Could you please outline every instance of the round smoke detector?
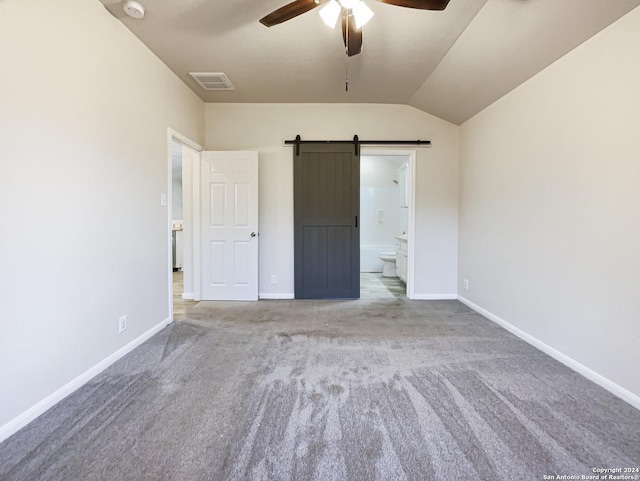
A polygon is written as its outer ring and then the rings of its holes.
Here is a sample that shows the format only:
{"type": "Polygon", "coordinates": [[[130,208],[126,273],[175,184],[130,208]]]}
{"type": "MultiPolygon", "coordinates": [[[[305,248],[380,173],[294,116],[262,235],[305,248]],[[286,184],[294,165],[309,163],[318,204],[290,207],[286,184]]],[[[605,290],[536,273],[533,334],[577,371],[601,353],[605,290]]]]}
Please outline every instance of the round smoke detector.
{"type": "Polygon", "coordinates": [[[124,4],[123,8],[126,14],[134,18],[139,19],[143,18],[145,13],[145,9],[139,2],[130,0],[124,4]]]}

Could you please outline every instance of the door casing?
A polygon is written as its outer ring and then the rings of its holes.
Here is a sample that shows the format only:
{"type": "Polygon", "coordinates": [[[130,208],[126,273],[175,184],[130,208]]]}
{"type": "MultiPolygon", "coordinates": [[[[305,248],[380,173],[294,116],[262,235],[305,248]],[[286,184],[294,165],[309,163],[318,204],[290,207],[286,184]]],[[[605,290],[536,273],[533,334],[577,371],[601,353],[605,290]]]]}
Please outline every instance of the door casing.
{"type": "Polygon", "coordinates": [[[416,163],[417,154],[416,150],[408,149],[386,149],[362,148],[361,153],[362,156],[390,156],[405,155],[409,157],[408,166],[409,177],[407,185],[408,193],[408,221],[407,244],[408,253],[407,278],[407,285],[406,294],[408,299],[415,299],[415,247],[416,243],[415,236],[416,227],[415,202],[417,161],[416,163]]]}
{"type": "MultiPolygon", "coordinates": [[[[167,167],[168,177],[166,198],[167,208],[167,225],[166,229],[167,235],[167,262],[168,284],[168,309],[170,321],[173,321],[173,277],[172,254],[172,234],[171,230],[172,220],[172,211],[171,207],[173,202],[172,195],[173,174],[172,161],[172,144],[174,141],[188,147],[199,154],[204,148],[186,136],[168,127],[167,132],[167,167]]],[[[187,222],[183,227],[190,230],[193,238],[195,226],[187,222]]],[[[193,272],[195,277],[196,264],[194,250],[194,261],[191,267],[191,272],[193,272]]],[[[183,177],[183,183],[191,183],[193,186],[193,179],[183,177]]]]}

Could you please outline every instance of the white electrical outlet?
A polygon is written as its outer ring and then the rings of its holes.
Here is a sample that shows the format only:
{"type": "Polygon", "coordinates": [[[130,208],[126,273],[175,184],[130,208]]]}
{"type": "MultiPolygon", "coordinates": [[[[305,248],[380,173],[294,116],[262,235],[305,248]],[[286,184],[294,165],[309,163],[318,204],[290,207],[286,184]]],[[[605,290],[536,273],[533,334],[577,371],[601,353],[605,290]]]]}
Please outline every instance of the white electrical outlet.
{"type": "Polygon", "coordinates": [[[119,333],[120,333],[124,332],[127,328],[128,321],[128,317],[129,316],[125,315],[119,318],[119,333]]]}
{"type": "Polygon", "coordinates": [[[274,273],[274,275],[271,275],[271,284],[277,284],[277,277],[274,273]]]}
{"type": "Polygon", "coordinates": [[[469,288],[469,281],[466,279],[464,279],[463,284],[465,290],[468,290],[469,288]]]}

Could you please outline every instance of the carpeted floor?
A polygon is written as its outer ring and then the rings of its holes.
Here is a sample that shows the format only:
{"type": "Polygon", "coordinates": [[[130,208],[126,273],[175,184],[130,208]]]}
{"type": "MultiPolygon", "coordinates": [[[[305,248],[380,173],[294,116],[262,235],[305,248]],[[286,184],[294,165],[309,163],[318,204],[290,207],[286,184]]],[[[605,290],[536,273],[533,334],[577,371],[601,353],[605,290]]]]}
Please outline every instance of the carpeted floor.
{"type": "Polygon", "coordinates": [[[640,412],[455,301],[412,301],[400,299],[341,301],[261,301],[257,303],[198,303],[187,314],[11,438],[0,445],[0,477],[3,481],[146,480],[301,480],[541,480],[550,475],[593,475],[592,469],[640,466],[640,412]]]}

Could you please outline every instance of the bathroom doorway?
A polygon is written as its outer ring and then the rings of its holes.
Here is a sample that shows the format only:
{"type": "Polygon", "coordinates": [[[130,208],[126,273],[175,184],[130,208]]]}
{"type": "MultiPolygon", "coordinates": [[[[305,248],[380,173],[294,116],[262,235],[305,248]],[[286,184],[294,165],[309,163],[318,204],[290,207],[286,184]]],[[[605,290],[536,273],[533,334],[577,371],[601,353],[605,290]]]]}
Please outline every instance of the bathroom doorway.
{"type": "Polygon", "coordinates": [[[407,297],[407,286],[411,280],[409,248],[411,231],[410,224],[413,217],[413,177],[415,152],[409,151],[387,151],[363,150],[360,161],[360,266],[361,298],[380,298],[407,297]]]}

